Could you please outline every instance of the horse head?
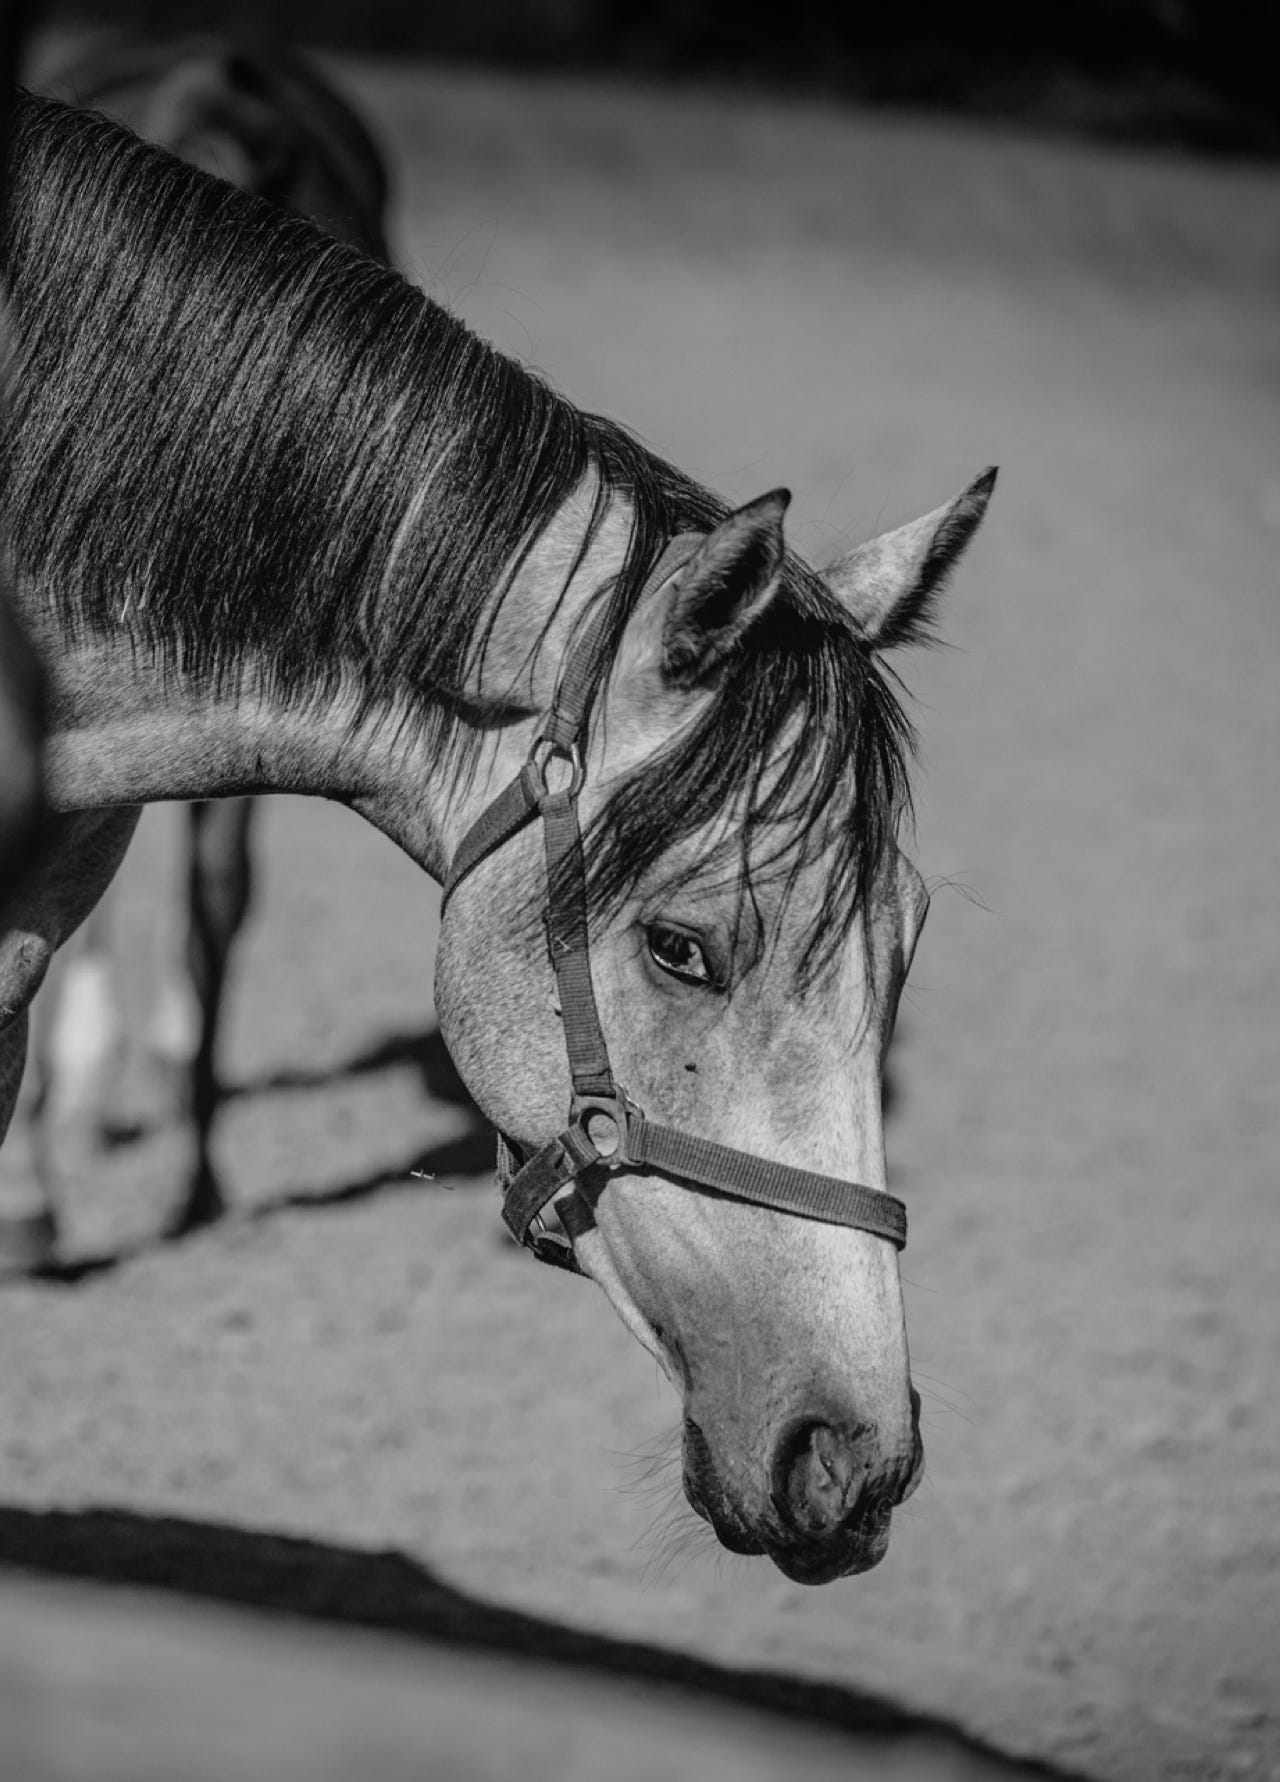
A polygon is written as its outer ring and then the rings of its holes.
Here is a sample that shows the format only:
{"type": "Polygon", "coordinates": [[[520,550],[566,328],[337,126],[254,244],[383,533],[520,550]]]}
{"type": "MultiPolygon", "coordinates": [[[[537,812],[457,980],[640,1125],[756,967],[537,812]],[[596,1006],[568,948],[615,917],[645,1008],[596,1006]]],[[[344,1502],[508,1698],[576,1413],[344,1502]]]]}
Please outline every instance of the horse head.
{"type": "MultiPolygon", "coordinates": [[[[864,545],[819,578],[799,582],[783,544],[784,491],[753,501],[686,546],[685,561],[649,585],[623,623],[595,701],[580,773],[591,986],[613,1073],[645,1117],[739,1154],[885,1191],[881,1074],[900,994],[929,901],[922,880],[895,842],[902,721],[875,664],[875,651],[919,636],[943,581],[980,522],[995,479],[991,472],[943,509],[864,545]]],[[[675,1171],[614,1160],[583,1170],[554,1197],[577,1259],[682,1394],[684,1493],[731,1551],[768,1554],[789,1577],[816,1584],[875,1565],[887,1549],[891,1510],[913,1490],[922,1467],[917,1398],[911,1386],[896,1247],[884,1234],[716,1191],[675,1171]]],[[[518,1155],[536,1154],[564,1125],[569,1096],[566,995],[548,952],[549,881],[536,831],[514,834],[468,870],[447,901],[437,962],[437,1006],[447,1042],[470,1090],[518,1155]]],[[[514,758],[496,743],[464,802],[474,818],[514,758]]]]}

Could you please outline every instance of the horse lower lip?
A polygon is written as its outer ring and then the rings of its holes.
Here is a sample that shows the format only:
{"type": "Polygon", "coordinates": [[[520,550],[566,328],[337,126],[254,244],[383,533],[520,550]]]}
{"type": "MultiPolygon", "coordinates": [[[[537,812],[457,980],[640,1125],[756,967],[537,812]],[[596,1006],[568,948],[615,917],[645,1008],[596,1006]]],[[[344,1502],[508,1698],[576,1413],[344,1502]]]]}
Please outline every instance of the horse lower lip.
{"type": "Polygon", "coordinates": [[[773,1548],[767,1549],[768,1556],[779,1570],[790,1580],[803,1585],[816,1586],[868,1571],[878,1565],[887,1550],[888,1543],[886,1539],[868,1545],[860,1544],[824,1554],[795,1553],[773,1548]]]}
{"type": "Polygon", "coordinates": [[[889,1546],[890,1516],[884,1513],[857,1530],[826,1546],[799,1546],[769,1545],[763,1549],[776,1566],[792,1581],[807,1585],[818,1585],[871,1570],[884,1558],[889,1546]]]}
{"type": "Polygon", "coordinates": [[[718,1540],[725,1549],[737,1555],[758,1556],[764,1554],[766,1550],[762,1542],[737,1527],[722,1527],[713,1523],[718,1540]]]}

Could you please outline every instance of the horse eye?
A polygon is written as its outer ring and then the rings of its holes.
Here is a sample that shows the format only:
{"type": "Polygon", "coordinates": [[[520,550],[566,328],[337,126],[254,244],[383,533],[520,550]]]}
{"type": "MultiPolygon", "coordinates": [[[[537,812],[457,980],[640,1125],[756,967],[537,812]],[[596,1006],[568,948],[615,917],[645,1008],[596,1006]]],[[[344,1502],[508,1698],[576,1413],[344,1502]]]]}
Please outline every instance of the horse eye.
{"type": "Polygon", "coordinates": [[[650,955],[656,964],[670,975],[688,982],[706,984],[711,983],[711,972],[701,945],[685,932],[660,924],[648,928],[646,937],[650,955]]]}

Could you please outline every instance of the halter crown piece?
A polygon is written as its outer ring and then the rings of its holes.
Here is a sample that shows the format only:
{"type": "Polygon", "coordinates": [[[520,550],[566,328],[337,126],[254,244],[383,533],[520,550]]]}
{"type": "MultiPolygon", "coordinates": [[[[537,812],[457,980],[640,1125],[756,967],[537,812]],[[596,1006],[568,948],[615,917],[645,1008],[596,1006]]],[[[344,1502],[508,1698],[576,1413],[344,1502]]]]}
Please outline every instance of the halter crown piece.
{"type": "MultiPolygon", "coordinates": [[[[605,671],[606,611],[603,607],[572,646],[548,719],[519,774],[483,812],[459,845],[444,889],[443,903],[475,867],[536,818],[543,823],[547,880],[546,922],[550,955],[558,984],[572,1087],[569,1124],[525,1161],[508,1139],[498,1136],[498,1179],[503,1195],[503,1218],[516,1240],[546,1262],[581,1273],[573,1251],[573,1234],[590,1228],[590,1213],[575,1195],[556,1208],[568,1236],[546,1229],[542,1212],[565,1185],[591,1169],[659,1172],[682,1183],[818,1221],[865,1230],[904,1248],[907,1234],[906,1208],[898,1198],[875,1188],[783,1165],[648,1121],[613,1077],[593,990],[589,956],[587,902],[578,802],[584,780],[583,743],[587,717],[605,671]],[[552,791],[547,772],[557,761],[569,784],[552,791]]],[[[703,537],[686,533],[670,541],[646,582],[644,599],[693,556],[703,537]]]]}

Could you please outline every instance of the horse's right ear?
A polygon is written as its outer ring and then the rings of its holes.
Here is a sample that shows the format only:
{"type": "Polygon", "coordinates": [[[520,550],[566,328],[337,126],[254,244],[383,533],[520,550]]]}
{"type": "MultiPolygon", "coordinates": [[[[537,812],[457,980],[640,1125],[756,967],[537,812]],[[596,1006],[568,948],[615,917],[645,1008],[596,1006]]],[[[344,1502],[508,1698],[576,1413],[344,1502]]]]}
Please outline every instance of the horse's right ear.
{"type": "Polygon", "coordinates": [[[986,510],[998,473],[993,466],[948,504],[927,515],[862,544],[823,573],[829,588],[848,608],[864,640],[878,649],[927,639],[934,605],[949,575],[972,538],[986,510]]]}

